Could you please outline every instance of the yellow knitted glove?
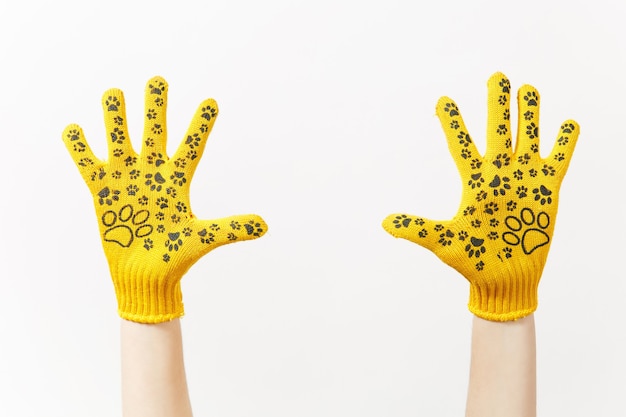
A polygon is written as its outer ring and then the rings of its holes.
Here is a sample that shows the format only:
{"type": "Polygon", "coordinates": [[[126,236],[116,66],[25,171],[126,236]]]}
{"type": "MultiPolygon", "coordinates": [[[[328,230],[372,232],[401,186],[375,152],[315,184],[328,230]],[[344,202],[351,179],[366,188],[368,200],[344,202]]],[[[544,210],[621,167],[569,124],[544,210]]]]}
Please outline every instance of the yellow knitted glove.
{"type": "Polygon", "coordinates": [[[122,91],[115,89],[106,90],[102,100],[109,153],[108,161],[99,160],[92,152],[85,139],[82,129],[76,124],[68,125],[63,133],[63,139],[93,196],[103,246],[108,262],[118,301],[118,312],[123,319],[145,323],[159,323],[184,315],[180,282],[183,275],[202,256],[220,245],[260,237],[268,228],[261,217],[254,215],[235,216],[216,220],[198,220],[191,211],[189,196],[191,179],[205,147],[207,139],[218,113],[217,103],[210,98],[201,103],[182,142],[171,160],[166,153],[166,127],[167,83],[161,77],[153,77],[147,84],[145,94],[145,118],[142,150],[139,155],[133,150],[126,125],[125,103],[122,91]]]}
{"type": "Polygon", "coordinates": [[[488,104],[487,149],[484,156],[480,155],[468,133],[456,104],[447,96],[439,100],[436,110],[447,138],[450,151],[463,181],[461,204],[455,217],[449,221],[435,221],[405,214],[392,214],[383,221],[384,229],[394,236],[410,240],[432,251],[443,261],[461,273],[470,283],[469,309],[479,317],[494,321],[514,320],[531,314],[537,308],[537,289],[550,247],[557,213],[559,188],[572,156],[580,129],[575,121],[569,120],[563,123],[552,151],[546,159],[539,155],[539,95],[536,89],[528,84],[518,90],[518,131],[514,150],[509,119],[510,82],[502,73],[496,73],[488,80],[488,104]]]}

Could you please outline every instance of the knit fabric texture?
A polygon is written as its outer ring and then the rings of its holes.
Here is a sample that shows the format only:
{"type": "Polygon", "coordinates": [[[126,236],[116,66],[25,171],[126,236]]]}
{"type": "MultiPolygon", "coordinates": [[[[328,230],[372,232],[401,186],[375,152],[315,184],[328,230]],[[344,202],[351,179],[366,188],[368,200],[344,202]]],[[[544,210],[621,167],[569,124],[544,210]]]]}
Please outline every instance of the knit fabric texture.
{"type": "Polygon", "coordinates": [[[102,99],[108,147],[108,161],[100,160],[93,154],[80,127],[75,124],[68,125],[62,134],[64,142],[92,194],[102,242],[117,296],[119,315],[124,319],[144,323],[159,323],[182,316],[184,312],[180,282],[181,278],[198,259],[213,249],[225,244],[258,238],[266,232],[267,226],[261,217],[254,215],[241,215],[213,220],[200,220],[195,217],[190,206],[189,192],[192,177],[204,151],[207,140],[218,113],[217,103],[209,98],[200,104],[184,138],[171,159],[166,153],[166,113],[168,85],[162,77],[154,77],[146,84],[144,129],[141,154],[135,152],[128,135],[124,96],[120,89],[111,89],[105,92],[102,99]]]}
{"type": "Polygon", "coordinates": [[[462,180],[462,195],[459,209],[452,220],[439,221],[402,213],[389,215],[383,222],[384,229],[395,237],[407,239],[424,247],[436,254],[441,260],[461,273],[470,283],[469,310],[479,317],[494,321],[508,321],[525,317],[536,310],[538,302],[537,290],[552,240],[557,212],[560,186],[569,165],[579,133],[579,125],[571,119],[562,124],[550,154],[545,159],[540,156],[539,131],[539,94],[533,86],[525,85],[518,90],[518,118],[517,137],[514,144],[510,123],[510,82],[503,73],[495,73],[488,81],[488,116],[485,154],[481,155],[470,136],[455,102],[447,97],[441,97],[436,106],[436,112],[445,133],[449,148],[462,180]]]}

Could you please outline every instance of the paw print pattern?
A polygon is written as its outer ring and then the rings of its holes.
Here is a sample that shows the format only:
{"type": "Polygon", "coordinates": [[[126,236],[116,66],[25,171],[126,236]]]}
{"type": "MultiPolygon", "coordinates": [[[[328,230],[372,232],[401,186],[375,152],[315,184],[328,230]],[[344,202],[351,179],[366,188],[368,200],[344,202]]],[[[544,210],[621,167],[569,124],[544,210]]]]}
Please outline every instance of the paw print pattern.
{"type": "Polygon", "coordinates": [[[452,245],[452,238],[454,238],[455,234],[451,231],[448,228],[445,232],[441,233],[440,232],[438,243],[440,243],[443,247],[452,245]]]}
{"type": "Polygon", "coordinates": [[[543,185],[539,186],[541,187],[535,188],[532,191],[534,195],[534,199],[535,201],[539,201],[541,205],[550,204],[552,203],[552,191],[543,185]]]}
{"type": "Polygon", "coordinates": [[[122,144],[126,139],[125,133],[121,128],[115,127],[110,133],[110,135],[112,143],[122,144]]]}
{"type": "Polygon", "coordinates": [[[103,188],[97,193],[99,205],[112,205],[114,201],[119,201],[120,190],[110,190],[108,186],[103,188]]]}
{"type": "Polygon", "coordinates": [[[525,208],[521,210],[519,217],[513,216],[508,216],[505,221],[508,231],[502,234],[502,240],[507,244],[511,246],[521,245],[524,254],[529,255],[540,247],[547,245],[550,241],[550,237],[545,231],[550,224],[550,218],[548,214],[542,211],[536,215],[530,208],[525,208]]]}
{"type": "Polygon", "coordinates": [[[168,238],[165,242],[165,246],[170,252],[173,251],[178,251],[181,246],[182,246],[183,242],[180,232],[171,232],[173,233],[168,233],[168,238]]]}
{"type": "Polygon", "coordinates": [[[449,102],[450,103],[446,103],[444,107],[444,111],[448,113],[452,117],[457,116],[461,113],[459,113],[457,105],[455,103],[449,102]]]}
{"type": "Polygon", "coordinates": [[[108,96],[106,100],[105,101],[105,105],[107,109],[107,111],[118,111],[121,104],[119,99],[117,97],[113,96],[108,96]]]}
{"type": "Polygon", "coordinates": [[[469,134],[465,132],[462,131],[461,130],[457,136],[457,137],[459,140],[459,144],[463,145],[465,147],[470,146],[468,145],[472,143],[472,141],[469,134]]]}
{"type": "Polygon", "coordinates": [[[106,242],[112,242],[126,248],[130,247],[135,237],[140,238],[149,236],[153,232],[153,227],[146,223],[150,216],[149,210],[140,210],[136,212],[129,203],[121,208],[118,212],[111,210],[105,211],[101,218],[102,225],[106,228],[103,233],[103,240],[106,242]]]}
{"type": "Polygon", "coordinates": [[[495,175],[493,180],[489,183],[489,187],[493,189],[494,196],[502,195],[503,197],[506,193],[506,191],[511,189],[511,185],[509,184],[510,180],[508,177],[502,177],[495,175]]]}
{"type": "Polygon", "coordinates": [[[530,91],[525,94],[523,98],[527,103],[528,106],[538,106],[538,98],[537,94],[533,91],[530,91]]]}
{"type": "Polygon", "coordinates": [[[467,184],[469,186],[473,189],[478,188],[482,187],[481,186],[484,182],[484,178],[482,178],[482,174],[483,173],[479,172],[471,175],[469,180],[467,184]]]}
{"type": "Polygon", "coordinates": [[[214,242],[215,240],[215,236],[213,233],[209,232],[206,229],[202,229],[202,230],[197,233],[199,234],[201,243],[206,244],[210,244],[214,242]]]}
{"type": "Polygon", "coordinates": [[[204,106],[206,107],[202,107],[202,113],[201,117],[209,121],[217,115],[217,110],[214,108],[210,106],[204,106]]]}
{"type": "Polygon", "coordinates": [[[413,220],[413,219],[409,217],[404,214],[397,216],[396,217],[393,221],[394,227],[397,228],[405,227],[405,228],[409,226],[413,220]]]}
{"type": "Polygon", "coordinates": [[[261,236],[262,232],[263,234],[263,229],[260,223],[250,220],[250,221],[244,224],[245,230],[246,228],[246,232],[249,236],[251,235],[257,237],[261,236]]]}
{"type": "Polygon", "coordinates": [[[493,161],[493,165],[497,167],[497,168],[501,168],[504,166],[508,166],[510,163],[510,159],[511,159],[509,155],[505,153],[503,153],[497,155],[495,160],[493,161]]]}
{"type": "Polygon", "coordinates": [[[539,134],[538,129],[539,129],[537,125],[533,122],[526,126],[526,133],[530,139],[533,139],[538,138],[539,134]]]}
{"type": "Polygon", "coordinates": [[[482,239],[472,236],[469,241],[465,247],[465,252],[467,252],[468,257],[471,258],[473,257],[478,258],[487,251],[484,245],[484,239],[482,239]]]}

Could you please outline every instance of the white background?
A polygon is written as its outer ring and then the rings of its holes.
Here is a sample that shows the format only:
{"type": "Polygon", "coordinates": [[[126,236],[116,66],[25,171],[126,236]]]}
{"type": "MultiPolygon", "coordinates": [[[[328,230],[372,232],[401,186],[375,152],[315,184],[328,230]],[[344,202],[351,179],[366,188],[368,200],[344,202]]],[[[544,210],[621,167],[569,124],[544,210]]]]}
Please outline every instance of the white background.
{"type": "Polygon", "coordinates": [[[487,80],[494,71],[505,72],[515,89],[528,82],[541,91],[542,152],[549,152],[561,122],[570,117],[580,122],[582,135],[562,189],[558,224],[540,288],[540,305],[536,314],[538,345],[538,408],[540,416],[626,416],[626,288],[623,269],[626,231],[622,206],[625,176],[626,10],[618,1],[456,1],[434,2],[384,1],[145,2],[56,0],[0,3],[0,205],[0,294],[0,416],[120,416],[119,327],[114,294],[100,242],[90,195],[60,138],[66,123],[80,123],[96,155],[107,156],[100,98],[105,89],[118,86],[125,92],[131,137],[139,150],[145,81],[161,74],[170,84],[168,112],[170,154],[178,144],[197,105],[208,96],[217,99],[221,111],[193,183],[191,197],[195,214],[206,219],[253,212],[262,215],[271,228],[262,239],[219,248],[198,262],[182,280],[187,315],[182,320],[187,371],[193,408],[196,416],[458,416],[464,413],[472,316],[467,309],[467,281],[424,248],[387,235],[379,224],[387,214],[400,211],[441,219],[454,215],[460,198],[460,182],[433,107],[440,95],[454,97],[479,148],[484,149],[487,80]]]}

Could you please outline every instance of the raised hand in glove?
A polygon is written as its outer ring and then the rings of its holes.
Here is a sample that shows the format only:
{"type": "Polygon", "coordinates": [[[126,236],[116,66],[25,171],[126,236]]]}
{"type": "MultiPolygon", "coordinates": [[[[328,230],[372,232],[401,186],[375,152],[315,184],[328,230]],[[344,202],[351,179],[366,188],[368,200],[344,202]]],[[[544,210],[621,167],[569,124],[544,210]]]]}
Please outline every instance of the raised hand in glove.
{"type": "Polygon", "coordinates": [[[267,226],[261,217],[254,215],[242,215],[213,220],[200,220],[195,217],[190,206],[189,193],[192,176],[205,148],[208,137],[218,113],[217,103],[210,98],[201,103],[182,142],[171,159],[166,153],[166,113],[168,85],[162,77],[153,77],[147,84],[145,94],[145,114],[142,150],[139,155],[134,151],[128,134],[123,93],[117,89],[107,90],[102,97],[108,147],[108,161],[102,161],[95,156],[88,145],[81,128],[74,124],[67,126],[63,133],[63,140],[93,196],[102,244],[107,258],[117,297],[119,314],[124,319],[145,323],[158,323],[182,316],[184,312],[180,287],[180,279],[196,261],[214,248],[229,243],[258,238],[266,232],[267,226]]]}
{"type": "Polygon", "coordinates": [[[436,111],[446,135],[450,151],[458,169],[463,183],[461,203],[457,213],[452,220],[437,221],[407,214],[392,214],[383,221],[384,229],[394,236],[410,240],[434,252],[439,258],[462,274],[470,283],[469,309],[478,316],[487,320],[502,321],[514,320],[531,314],[537,308],[537,289],[551,244],[557,212],[560,185],[569,165],[579,133],[579,125],[570,119],[562,124],[551,152],[545,159],[540,156],[539,135],[539,93],[531,85],[523,85],[518,92],[518,119],[517,140],[513,140],[510,122],[510,82],[502,73],[496,73],[488,81],[487,149],[484,156],[479,153],[465,126],[457,105],[449,97],[442,97],[437,104],[436,111]]]}

